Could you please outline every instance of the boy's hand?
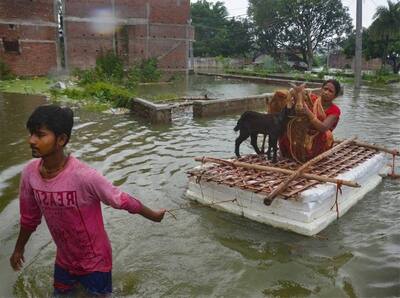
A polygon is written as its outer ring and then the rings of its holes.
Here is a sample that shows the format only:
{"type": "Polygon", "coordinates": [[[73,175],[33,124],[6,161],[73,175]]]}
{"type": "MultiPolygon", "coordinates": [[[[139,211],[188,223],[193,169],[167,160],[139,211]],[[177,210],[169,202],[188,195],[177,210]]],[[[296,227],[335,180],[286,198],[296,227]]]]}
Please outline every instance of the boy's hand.
{"type": "Polygon", "coordinates": [[[22,269],[23,264],[25,261],[23,253],[23,251],[14,251],[11,257],[10,258],[10,264],[14,271],[18,271],[22,269]]]}
{"type": "Polygon", "coordinates": [[[140,213],[140,214],[148,219],[149,219],[156,222],[160,222],[163,218],[166,212],[166,209],[154,210],[147,207],[143,205],[142,209],[140,213]]]}
{"type": "Polygon", "coordinates": [[[166,212],[166,209],[161,209],[157,211],[154,211],[154,216],[153,221],[160,222],[161,222],[166,212]]]}

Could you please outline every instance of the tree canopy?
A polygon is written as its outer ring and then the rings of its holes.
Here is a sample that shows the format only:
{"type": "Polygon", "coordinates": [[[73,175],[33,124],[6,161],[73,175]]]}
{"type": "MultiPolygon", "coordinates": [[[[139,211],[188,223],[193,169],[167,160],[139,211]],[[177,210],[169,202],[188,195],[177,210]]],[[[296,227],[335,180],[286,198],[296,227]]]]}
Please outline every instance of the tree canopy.
{"type": "Polygon", "coordinates": [[[366,45],[368,50],[366,52],[367,56],[374,58],[379,56],[384,62],[386,61],[392,65],[394,74],[400,71],[400,66],[399,59],[400,61],[400,1],[396,3],[388,0],[388,6],[379,6],[374,15],[374,20],[369,29],[370,43],[366,45]]]}
{"type": "Polygon", "coordinates": [[[281,51],[293,54],[300,54],[304,62],[311,68],[313,61],[314,54],[317,50],[325,48],[331,44],[335,44],[346,36],[352,29],[352,22],[347,8],[343,6],[341,0],[249,0],[249,6],[248,13],[256,27],[257,41],[260,51],[266,51],[276,56],[281,51]]]}
{"type": "Polygon", "coordinates": [[[252,50],[252,36],[250,33],[251,27],[249,23],[246,19],[242,19],[228,18],[228,13],[226,8],[223,3],[219,1],[214,3],[205,0],[201,0],[191,4],[191,12],[192,24],[195,28],[195,32],[194,55],[199,57],[214,56],[245,56],[252,50]]]}
{"type": "MultiPolygon", "coordinates": [[[[391,65],[393,73],[398,73],[400,69],[400,2],[395,3],[389,0],[387,7],[383,6],[378,7],[374,16],[374,21],[368,29],[363,29],[362,37],[363,55],[366,59],[377,58],[381,58],[383,63],[391,65]]],[[[353,32],[343,44],[343,50],[347,57],[353,57],[355,52],[355,32],[353,32]]]]}

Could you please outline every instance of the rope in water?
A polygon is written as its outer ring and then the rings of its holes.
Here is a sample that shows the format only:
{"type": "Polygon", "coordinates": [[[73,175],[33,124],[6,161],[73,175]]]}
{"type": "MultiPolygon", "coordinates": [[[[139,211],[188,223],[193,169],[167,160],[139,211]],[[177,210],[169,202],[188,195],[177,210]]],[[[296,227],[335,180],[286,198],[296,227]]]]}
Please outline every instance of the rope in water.
{"type": "Polygon", "coordinates": [[[174,212],[180,210],[191,209],[209,207],[214,205],[237,201],[236,197],[235,199],[226,200],[222,201],[214,202],[208,204],[198,205],[196,206],[190,205],[190,203],[179,206],[181,207],[170,209],[169,208],[166,212],[176,219],[177,219],[175,215],[171,212],[174,212]]]}

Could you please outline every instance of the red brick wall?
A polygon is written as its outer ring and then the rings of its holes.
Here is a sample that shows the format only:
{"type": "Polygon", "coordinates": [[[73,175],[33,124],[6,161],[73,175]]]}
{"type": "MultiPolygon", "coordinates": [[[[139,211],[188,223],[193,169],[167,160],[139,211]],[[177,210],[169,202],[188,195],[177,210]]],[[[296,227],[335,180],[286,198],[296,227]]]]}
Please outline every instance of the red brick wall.
{"type": "Polygon", "coordinates": [[[17,75],[32,76],[36,76],[45,75],[52,71],[56,71],[57,67],[57,56],[55,43],[40,43],[20,42],[20,54],[13,53],[9,53],[5,54],[3,47],[2,42],[0,42],[0,56],[10,67],[12,72],[17,75]]]}
{"type": "MultiPolygon", "coordinates": [[[[187,26],[190,12],[190,0],[115,0],[115,15],[119,24],[115,35],[116,51],[123,59],[127,66],[144,59],[154,57],[159,58],[159,66],[165,70],[175,70],[186,71],[188,62],[188,49],[189,39],[193,39],[193,27],[187,26]]],[[[100,8],[112,12],[111,0],[88,0],[84,2],[76,0],[69,0],[65,2],[66,20],[66,28],[67,62],[70,69],[76,67],[85,68],[93,66],[97,55],[102,52],[113,49],[113,34],[100,35],[91,31],[90,17],[100,8]]]]}
{"type": "Polygon", "coordinates": [[[96,57],[102,53],[105,53],[113,49],[112,36],[104,34],[95,33],[89,28],[85,22],[71,22],[69,21],[65,23],[66,40],[65,41],[67,46],[66,53],[66,60],[70,69],[79,68],[84,68],[93,67],[96,61],[96,57]]]}
{"type": "MultiPolygon", "coordinates": [[[[343,54],[337,53],[333,53],[335,54],[330,54],[329,59],[329,67],[342,69],[349,68],[354,69],[354,58],[348,58],[343,54]]],[[[362,69],[365,70],[377,70],[381,68],[382,64],[381,59],[377,58],[375,59],[367,60],[364,58],[362,58],[362,69]]]]}
{"type": "Polygon", "coordinates": [[[28,20],[40,20],[46,22],[55,22],[54,13],[54,0],[0,0],[0,19],[18,19],[27,21],[28,20]]]}
{"type": "Polygon", "coordinates": [[[190,0],[150,0],[150,22],[153,23],[183,24],[187,24],[189,19],[190,11],[190,0]]]}
{"type": "Polygon", "coordinates": [[[56,41],[58,36],[54,13],[54,0],[36,0],[32,1],[22,0],[0,0],[0,57],[10,68],[13,73],[17,75],[24,75],[28,76],[35,75],[45,75],[57,69],[57,45],[56,41]],[[9,52],[5,52],[4,46],[2,41],[3,37],[6,40],[19,40],[19,53],[9,52]]]}
{"type": "Polygon", "coordinates": [[[9,24],[0,24],[0,38],[4,37],[8,39],[20,39],[41,40],[50,41],[50,40],[55,42],[56,31],[56,27],[43,26],[31,25],[19,25],[15,24],[12,29],[9,24]]]}
{"type": "Polygon", "coordinates": [[[128,18],[147,18],[147,9],[148,11],[147,5],[148,1],[146,0],[115,0],[115,12],[117,17],[125,19],[128,18]]]}

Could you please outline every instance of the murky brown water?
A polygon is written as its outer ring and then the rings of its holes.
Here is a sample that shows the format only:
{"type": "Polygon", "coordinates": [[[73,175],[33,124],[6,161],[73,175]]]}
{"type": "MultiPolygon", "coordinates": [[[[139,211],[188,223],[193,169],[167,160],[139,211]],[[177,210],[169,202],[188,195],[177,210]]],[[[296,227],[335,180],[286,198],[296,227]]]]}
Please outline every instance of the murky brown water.
{"type": "MultiPolygon", "coordinates": [[[[194,208],[176,212],[177,220],[169,216],[160,224],[155,224],[140,217],[107,207],[104,208],[105,224],[112,242],[114,263],[113,276],[115,296],[160,297],[280,297],[304,296],[325,297],[400,297],[400,227],[399,223],[400,201],[400,183],[385,179],[378,187],[369,193],[343,217],[321,233],[327,240],[304,237],[231,215],[206,208],[194,208]]],[[[136,195],[151,207],[175,208],[188,202],[184,195],[187,180],[185,171],[195,166],[194,157],[204,155],[223,157],[232,157],[235,135],[233,128],[239,115],[223,116],[205,120],[194,120],[186,110],[175,114],[173,125],[153,126],[127,115],[113,115],[83,112],[76,110],[77,119],[68,150],[102,172],[123,189],[136,195]]],[[[0,95],[0,243],[0,297],[46,297],[52,294],[52,274],[55,250],[45,223],[41,225],[26,247],[26,267],[20,274],[14,273],[7,262],[17,238],[19,212],[17,199],[19,174],[23,166],[30,158],[30,151],[26,143],[25,121],[33,108],[44,102],[43,98],[28,96],[0,95]]],[[[336,131],[337,137],[344,138],[356,135],[365,141],[383,144],[389,147],[400,147],[400,86],[382,89],[362,88],[359,95],[346,85],[345,95],[337,100],[342,109],[343,115],[336,131]]],[[[226,94],[236,87],[228,81],[214,83],[209,81],[204,88],[211,88],[214,93],[226,94]]],[[[242,147],[243,153],[252,152],[249,143],[242,147]]],[[[253,89],[266,87],[248,84],[251,94],[253,89]]],[[[245,93],[247,83],[241,83],[240,91],[245,93]]],[[[399,161],[396,172],[400,173],[399,161]]]]}
{"type": "Polygon", "coordinates": [[[244,96],[264,93],[268,92],[272,92],[278,88],[282,88],[282,86],[279,87],[271,85],[252,83],[236,79],[217,78],[201,75],[190,75],[188,79],[180,78],[170,84],[156,85],[140,85],[138,89],[138,95],[146,97],[147,96],[153,97],[155,96],[168,94],[178,96],[191,96],[198,97],[207,95],[208,98],[236,98],[244,96]]]}

